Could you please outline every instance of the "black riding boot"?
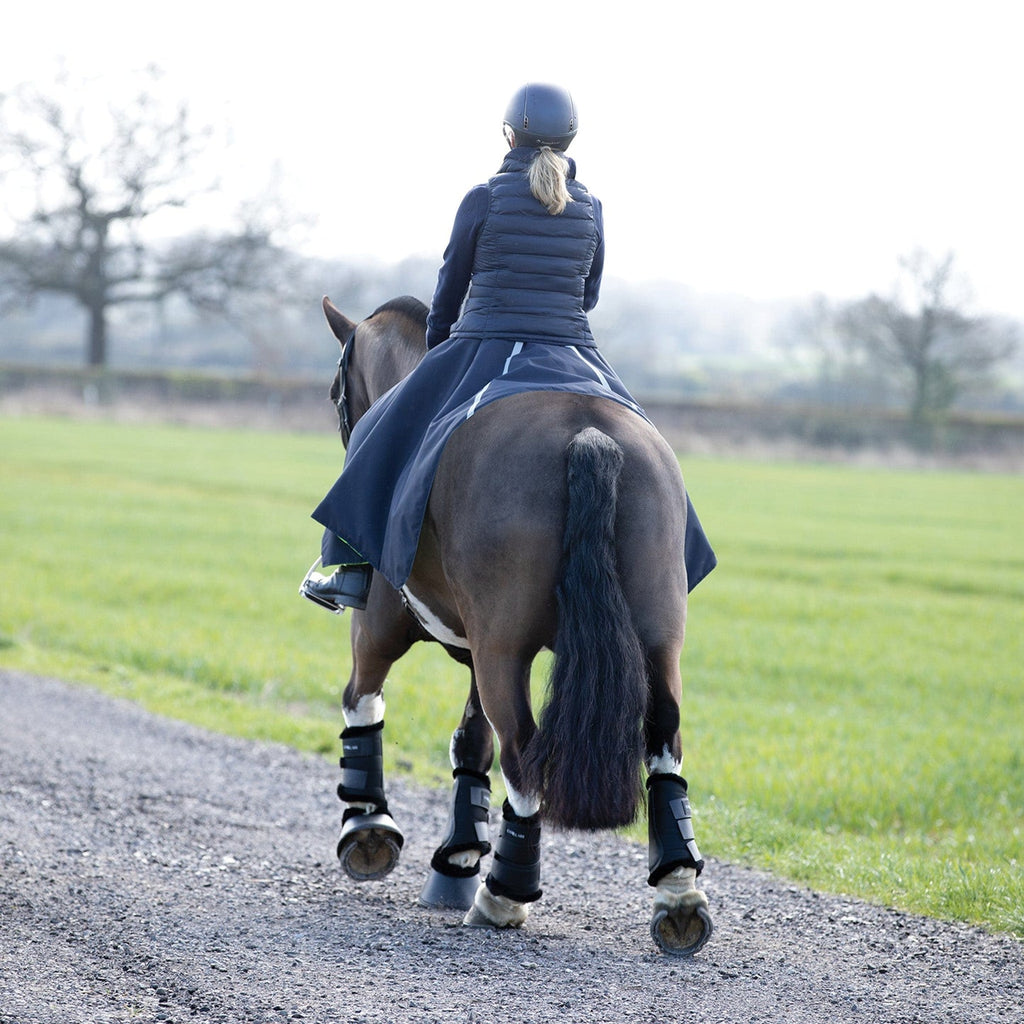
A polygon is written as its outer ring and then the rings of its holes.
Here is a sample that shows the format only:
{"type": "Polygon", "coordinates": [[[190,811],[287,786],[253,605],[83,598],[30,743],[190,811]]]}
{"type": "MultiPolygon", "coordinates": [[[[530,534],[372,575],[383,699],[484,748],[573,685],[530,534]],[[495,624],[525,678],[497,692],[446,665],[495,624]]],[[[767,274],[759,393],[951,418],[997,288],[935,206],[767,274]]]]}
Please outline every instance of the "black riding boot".
{"type": "Polygon", "coordinates": [[[342,613],[346,607],[361,609],[366,608],[373,570],[369,562],[360,564],[341,566],[329,577],[312,570],[307,575],[300,587],[300,594],[313,602],[338,614],[342,613]]]}

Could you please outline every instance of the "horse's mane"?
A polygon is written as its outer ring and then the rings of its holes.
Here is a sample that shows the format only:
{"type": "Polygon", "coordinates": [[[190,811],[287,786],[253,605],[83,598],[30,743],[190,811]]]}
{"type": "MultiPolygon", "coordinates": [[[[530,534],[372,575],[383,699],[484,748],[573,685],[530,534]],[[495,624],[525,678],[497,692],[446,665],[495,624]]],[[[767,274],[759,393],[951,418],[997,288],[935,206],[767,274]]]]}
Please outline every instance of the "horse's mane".
{"type": "Polygon", "coordinates": [[[370,316],[373,317],[381,313],[392,312],[402,314],[415,322],[420,329],[425,329],[428,312],[428,307],[421,301],[413,296],[407,295],[389,300],[377,308],[370,316]]]}

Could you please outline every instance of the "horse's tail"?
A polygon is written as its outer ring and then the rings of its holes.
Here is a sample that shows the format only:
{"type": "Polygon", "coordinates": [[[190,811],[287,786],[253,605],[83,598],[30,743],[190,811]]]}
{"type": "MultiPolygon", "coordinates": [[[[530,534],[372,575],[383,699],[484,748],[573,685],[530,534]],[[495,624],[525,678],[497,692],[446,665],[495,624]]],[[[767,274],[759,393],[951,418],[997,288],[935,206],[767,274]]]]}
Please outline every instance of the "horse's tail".
{"type": "Polygon", "coordinates": [[[524,779],[530,791],[543,793],[543,818],[563,827],[586,829],[615,828],[634,821],[641,798],[640,767],[642,752],[641,724],[645,713],[648,686],[645,657],[618,576],[615,543],[617,485],[625,454],[615,440],[595,428],[586,428],[575,436],[568,447],[568,508],[563,543],[563,567],[557,594],[559,619],[547,703],[540,717],[539,730],[524,749],[524,779]]]}

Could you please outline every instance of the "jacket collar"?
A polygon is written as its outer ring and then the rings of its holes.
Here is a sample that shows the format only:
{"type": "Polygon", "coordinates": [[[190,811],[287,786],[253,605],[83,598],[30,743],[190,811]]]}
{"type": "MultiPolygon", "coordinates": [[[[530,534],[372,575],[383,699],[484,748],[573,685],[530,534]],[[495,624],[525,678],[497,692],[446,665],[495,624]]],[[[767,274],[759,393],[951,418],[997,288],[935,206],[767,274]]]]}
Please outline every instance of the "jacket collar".
{"type": "MultiPolygon", "coordinates": [[[[507,153],[498,173],[521,171],[527,170],[537,151],[535,147],[516,147],[507,153]]],[[[576,165],[574,159],[564,155],[569,165],[567,177],[575,180],[576,172],[576,165]]]]}

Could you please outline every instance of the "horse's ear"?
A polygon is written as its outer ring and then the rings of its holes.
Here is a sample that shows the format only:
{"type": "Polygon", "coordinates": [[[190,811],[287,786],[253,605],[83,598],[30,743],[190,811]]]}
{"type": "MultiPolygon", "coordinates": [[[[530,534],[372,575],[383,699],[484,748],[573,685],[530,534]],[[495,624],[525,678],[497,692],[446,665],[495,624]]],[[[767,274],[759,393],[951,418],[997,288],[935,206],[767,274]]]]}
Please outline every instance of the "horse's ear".
{"type": "Polygon", "coordinates": [[[355,330],[356,324],[350,320],[332,303],[328,297],[324,296],[322,302],[325,315],[332,331],[340,343],[344,346],[355,330]]]}

